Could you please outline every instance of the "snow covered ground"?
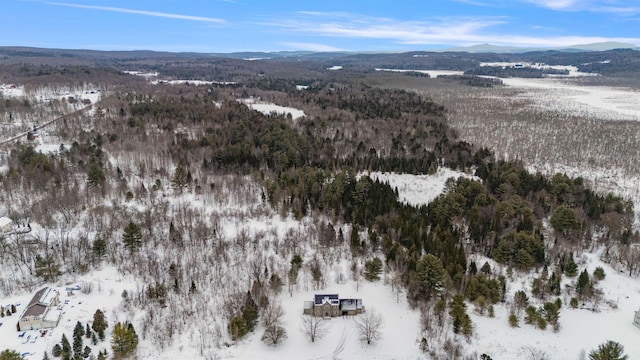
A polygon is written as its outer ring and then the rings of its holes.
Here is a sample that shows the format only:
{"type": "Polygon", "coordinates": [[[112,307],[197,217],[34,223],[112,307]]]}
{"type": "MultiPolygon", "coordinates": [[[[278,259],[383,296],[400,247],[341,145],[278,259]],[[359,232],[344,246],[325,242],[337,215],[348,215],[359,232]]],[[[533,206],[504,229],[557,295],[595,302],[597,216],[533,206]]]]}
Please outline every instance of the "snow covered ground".
{"type": "Polygon", "coordinates": [[[260,101],[253,99],[239,99],[238,101],[246,105],[250,108],[254,110],[258,111],[266,115],[273,113],[282,114],[282,115],[291,114],[292,118],[295,120],[306,116],[303,110],[298,109],[290,107],[286,107],[278,105],[271,103],[260,101]]]}
{"type": "Polygon", "coordinates": [[[125,321],[126,319],[118,317],[121,313],[119,309],[122,298],[121,295],[124,289],[133,292],[136,288],[136,281],[132,277],[122,276],[114,267],[106,267],[101,270],[92,272],[86,275],[76,277],[72,283],[44,284],[20,295],[6,298],[0,300],[0,305],[18,304],[16,314],[0,318],[0,350],[5,349],[14,350],[23,355],[26,360],[42,360],[45,351],[51,356],[51,351],[54,345],[60,342],[64,333],[71,343],[74,326],[79,321],[85,326],[93,321],[93,315],[97,309],[102,310],[108,322],[109,327],[106,332],[106,341],[99,341],[96,346],[91,345],[89,339],[84,338],[84,345],[89,345],[92,349],[92,354],[96,354],[105,348],[111,354],[110,336],[112,328],[116,321],[125,321]],[[48,329],[46,335],[42,336],[39,330],[28,330],[23,337],[18,337],[22,332],[18,332],[16,325],[21,315],[36,291],[45,286],[51,286],[59,291],[62,310],[62,316],[57,327],[52,329],[48,329]],[[92,292],[86,295],[82,290],[74,291],[70,295],[65,289],[72,285],[79,285],[83,287],[92,286],[92,292]]]}
{"type": "MultiPolygon", "coordinates": [[[[598,254],[584,254],[578,262],[580,271],[586,268],[590,275],[598,265],[605,270],[606,278],[598,283],[597,287],[602,290],[605,301],[599,304],[596,312],[586,308],[594,305],[590,302],[583,308],[572,309],[568,305],[570,297],[566,295],[561,296],[563,304],[560,314],[560,331],[554,332],[550,327],[545,330],[540,330],[531,325],[525,324],[521,316],[519,328],[511,328],[508,324],[508,317],[510,313],[510,304],[498,304],[495,308],[495,318],[481,316],[474,312],[469,311],[475,326],[472,342],[469,346],[480,354],[487,353],[495,360],[526,359],[529,350],[533,349],[544,352],[549,360],[578,359],[582,349],[588,353],[606,340],[612,340],[621,343],[630,359],[640,359],[640,330],[632,324],[635,311],[640,310],[640,280],[618,272],[599,260],[598,254]]],[[[515,292],[522,289],[530,291],[532,276],[526,275],[516,283],[510,283],[507,290],[509,294],[506,299],[511,301],[515,292]]],[[[563,288],[576,280],[563,277],[563,288]]],[[[554,297],[546,301],[554,301],[554,297]]],[[[534,303],[537,307],[542,303],[534,303]]]]}
{"type": "Polygon", "coordinates": [[[500,67],[504,68],[508,67],[521,68],[548,69],[564,71],[568,71],[568,75],[550,75],[550,77],[560,76],[565,77],[595,76],[599,74],[580,72],[577,66],[569,65],[550,65],[542,63],[514,62],[484,62],[479,65],[482,66],[500,67]]]}
{"type": "MultiPolygon", "coordinates": [[[[288,293],[281,294],[278,298],[286,312],[282,323],[287,331],[288,339],[276,347],[266,345],[260,339],[263,332],[262,326],[236,346],[223,350],[219,357],[238,359],[355,359],[420,359],[419,342],[419,312],[409,308],[402,293],[397,297],[390,287],[378,282],[372,283],[361,280],[358,286],[353,281],[332,285],[319,291],[308,290],[295,293],[290,297],[288,293]],[[373,309],[382,315],[384,323],[381,333],[381,339],[374,344],[368,345],[360,339],[360,335],[353,317],[339,317],[325,320],[327,334],[313,343],[301,332],[303,302],[313,300],[313,295],[337,293],[340,297],[361,298],[365,309],[370,311],[373,309]]],[[[343,272],[348,273],[349,269],[344,267],[343,272]]]]}
{"type": "Polygon", "coordinates": [[[615,88],[599,86],[585,86],[569,82],[565,79],[553,78],[532,79],[516,78],[501,79],[507,86],[529,90],[523,97],[533,100],[536,105],[549,110],[565,111],[574,114],[606,120],[623,120],[640,121],[640,91],[624,88],[615,88]]]}
{"type": "Polygon", "coordinates": [[[400,72],[405,73],[403,72],[417,73],[428,74],[430,77],[435,78],[441,75],[445,76],[448,75],[463,75],[464,73],[463,71],[447,70],[423,70],[401,69],[395,69],[379,68],[375,68],[376,71],[400,72]]]}
{"type": "Polygon", "coordinates": [[[398,188],[399,201],[416,206],[429,203],[443,192],[447,179],[452,178],[465,177],[478,180],[479,178],[462,172],[443,167],[439,167],[435,175],[422,175],[402,174],[378,172],[372,172],[368,174],[372,179],[376,179],[382,182],[388,182],[392,188],[398,188]]]}
{"type": "MultiPolygon", "coordinates": [[[[197,329],[182,336],[159,353],[152,339],[140,339],[138,359],[174,359],[186,356],[193,358],[243,359],[416,359],[425,357],[418,348],[421,337],[419,312],[409,308],[404,292],[393,289],[386,274],[378,282],[368,282],[361,278],[357,281],[352,278],[348,258],[341,258],[338,262],[327,264],[323,271],[326,281],[325,288],[314,289],[309,279],[301,279],[291,295],[285,287],[275,299],[286,310],[281,323],[289,337],[277,347],[266,346],[260,339],[264,330],[262,325],[236,344],[200,354],[193,344],[197,329]],[[337,318],[326,320],[327,334],[312,344],[301,331],[303,302],[312,299],[314,294],[338,293],[342,297],[362,298],[366,310],[374,309],[383,316],[384,322],[380,340],[368,346],[361,340],[353,318],[337,318]]],[[[557,333],[549,329],[539,330],[521,320],[519,328],[514,329],[509,326],[507,320],[513,295],[519,289],[530,289],[533,274],[518,274],[508,286],[507,303],[495,305],[495,319],[475,314],[470,303],[468,311],[474,323],[474,334],[468,343],[459,335],[453,335],[449,324],[444,336],[461,345],[466,355],[487,353],[495,360],[527,359],[526,351],[544,351],[550,360],[577,359],[582,349],[589,351],[608,339],[620,342],[631,359],[640,359],[640,343],[636,340],[640,331],[631,324],[634,313],[640,307],[640,280],[619,273],[599,260],[595,253],[576,257],[580,269],[586,268],[591,274],[597,265],[605,268],[606,278],[597,285],[603,292],[605,300],[598,305],[599,312],[563,306],[560,315],[561,329],[557,333]]],[[[18,295],[0,299],[0,304],[19,304],[17,314],[0,319],[0,349],[6,348],[29,354],[26,359],[41,359],[44,351],[50,352],[54,344],[60,341],[64,332],[70,339],[77,320],[84,324],[91,320],[96,309],[102,309],[109,320],[108,339],[113,325],[116,321],[132,320],[140,335],[141,320],[123,305],[122,290],[133,293],[145,287],[139,280],[121,274],[113,267],[106,267],[82,276],[66,276],[58,284],[51,284],[61,290],[61,301],[68,300],[59,326],[34,342],[23,343],[15,327],[19,316],[35,291],[42,287],[35,287],[18,295]],[[88,295],[78,291],[69,297],[64,290],[66,284],[92,285],[92,292],[88,295]]],[[[447,178],[469,175],[441,167],[434,176],[419,176],[371,172],[370,176],[386,181],[398,189],[401,199],[416,204],[427,203],[441,193],[447,178]]],[[[247,219],[240,225],[232,220],[220,222],[226,238],[234,236],[240,228],[250,227],[256,231],[266,227],[285,228],[295,227],[295,219],[275,217],[247,219]]],[[[110,351],[108,340],[92,347],[95,354],[103,348],[110,351]]],[[[569,297],[562,295],[563,303],[568,305],[569,297]]],[[[477,257],[476,262],[481,265],[486,259],[477,257]]],[[[494,273],[502,270],[492,263],[494,273]]],[[[565,279],[564,283],[569,284],[576,279],[565,279]]],[[[306,258],[314,255],[307,252],[306,258]]]]}

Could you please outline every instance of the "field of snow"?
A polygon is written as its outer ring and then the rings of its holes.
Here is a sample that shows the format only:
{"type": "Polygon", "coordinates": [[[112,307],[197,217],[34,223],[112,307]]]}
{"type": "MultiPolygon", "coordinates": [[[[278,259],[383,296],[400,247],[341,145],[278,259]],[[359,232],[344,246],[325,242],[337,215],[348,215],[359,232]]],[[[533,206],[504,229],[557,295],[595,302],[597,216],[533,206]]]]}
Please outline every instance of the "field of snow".
{"type": "Polygon", "coordinates": [[[273,113],[282,114],[282,115],[291,114],[293,120],[298,119],[306,116],[303,110],[297,109],[296,108],[280,106],[272,103],[264,102],[253,99],[239,99],[238,101],[246,105],[250,108],[254,110],[258,111],[266,115],[273,113]]]}
{"type": "Polygon", "coordinates": [[[623,120],[640,121],[640,91],[630,89],[595,86],[585,86],[569,82],[565,80],[556,78],[529,79],[519,78],[506,78],[501,80],[507,86],[529,90],[524,97],[532,100],[539,106],[545,109],[563,111],[575,114],[607,120],[623,120]]]}
{"type": "Polygon", "coordinates": [[[408,72],[411,73],[417,73],[428,74],[430,77],[435,78],[441,75],[445,76],[450,75],[463,75],[464,73],[463,71],[447,70],[423,70],[401,69],[393,69],[379,68],[375,68],[375,71],[399,72],[404,73],[408,72]]]}
{"type": "Polygon", "coordinates": [[[590,73],[580,72],[576,66],[570,65],[550,65],[542,63],[514,62],[484,62],[479,64],[480,66],[503,67],[501,68],[512,67],[530,68],[539,69],[551,69],[555,70],[568,71],[568,75],[548,75],[551,77],[569,77],[592,76],[598,76],[598,74],[590,73]]]}
{"type": "Polygon", "coordinates": [[[422,175],[402,174],[378,172],[372,172],[368,174],[372,179],[376,179],[382,182],[388,182],[392,188],[398,188],[399,201],[416,206],[429,203],[443,192],[446,181],[451,178],[465,177],[478,180],[477,177],[458,171],[443,167],[439,167],[435,175],[422,175]]]}

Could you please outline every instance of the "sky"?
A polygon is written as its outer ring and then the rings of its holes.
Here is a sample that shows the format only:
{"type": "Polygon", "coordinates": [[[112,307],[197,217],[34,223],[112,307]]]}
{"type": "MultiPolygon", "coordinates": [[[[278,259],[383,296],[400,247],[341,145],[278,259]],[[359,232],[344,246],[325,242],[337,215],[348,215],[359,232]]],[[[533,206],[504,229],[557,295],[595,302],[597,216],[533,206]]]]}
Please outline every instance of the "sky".
{"type": "Polygon", "coordinates": [[[146,50],[186,52],[293,51],[402,51],[435,50],[458,46],[467,46],[487,43],[492,45],[526,47],[556,47],[610,41],[629,43],[640,47],[640,0],[383,0],[148,0],[0,0],[0,46],[23,46],[51,48],[109,50],[146,50]]]}

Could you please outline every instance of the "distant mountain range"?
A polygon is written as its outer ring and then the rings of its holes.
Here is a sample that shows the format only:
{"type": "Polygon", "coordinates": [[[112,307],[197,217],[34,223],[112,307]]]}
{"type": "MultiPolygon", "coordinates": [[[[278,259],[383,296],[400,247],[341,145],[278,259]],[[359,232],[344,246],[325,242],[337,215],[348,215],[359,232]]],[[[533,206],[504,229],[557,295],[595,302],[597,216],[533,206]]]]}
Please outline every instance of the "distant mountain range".
{"type": "Polygon", "coordinates": [[[603,51],[618,49],[627,49],[640,50],[640,47],[630,43],[612,42],[600,42],[596,43],[574,45],[566,47],[550,48],[518,47],[500,46],[488,44],[482,44],[465,47],[454,47],[440,50],[444,52],[457,52],[480,53],[519,53],[545,51],[549,51],[551,50],[565,52],[580,52],[603,51]]]}
{"type": "MultiPolygon", "coordinates": [[[[353,51],[331,52],[292,51],[257,52],[247,51],[243,52],[223,53],[168,52],[164,51],[139,50],[129,51],[109,51],[74,49],[55,49],[24,47],[0,47],[0,56],[19,57],[60,57],[69,59],[78,57],[87,58],[108,58],[112,59],[151,58],[229,58],[251,60],[286,58],[328,59],[338,57],[353,55],[388,55],[404,53],[410,53],[398,51],[390,52],[353,51]]],[[[612,42],[598,42],[600,43],[585,44],[556,48],[513,47],[482,44],[465,47],[453,47],[435,51],[431,50],[426,52],[456,52],[477,53],[512,54],[518,54],[530,52],[556,51],[561,52],[588,52],[605,51],[617,49],[627,49],[640,50],[640,47],[630,43],[612,42]]]]}

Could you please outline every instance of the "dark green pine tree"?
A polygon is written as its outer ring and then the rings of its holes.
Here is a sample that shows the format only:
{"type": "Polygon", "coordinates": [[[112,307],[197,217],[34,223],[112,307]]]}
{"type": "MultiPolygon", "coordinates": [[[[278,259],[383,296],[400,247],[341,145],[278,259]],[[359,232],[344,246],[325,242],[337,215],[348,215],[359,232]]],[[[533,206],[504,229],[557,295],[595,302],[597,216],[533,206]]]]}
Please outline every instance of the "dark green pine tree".
{"type": "Polygon", "coordinates": [[[61,342],[61,346],[62,350],[61,355],[62,357],[66,357],[71,355],[71,345],[68,340],[65,334],[63,334],[61,342]]]}
{"type": "Polygon", "coordinates": [[[74,328],[73,335],[74,338],[84,336],[85,332],[85,330],[81,323],[78,320],[74,328]]]}
{"type": "Polygon", "coordinates": [[[577,280],[576,285],[576,292],[581,296],[582,296],[586,295],[589,291],[590,282],[589,275],[586,269],[584,269],[580,274],[577,280]]]}
{"type": "Polygon", "coordinates": [[[85,348],[84,348],[82,357],[86,359],[87,358],[90,356],[91,352],[91,348],[89,346],[85,346],[85,348]]]}
{"type": "Polygon", "coordinates": [[[91,186],[103,186],[106,179],[103,171],[99,164],[94,162],[89,167],[87,174],[87,183],[91,186]]]}
{"type": "Polygon", "coordinates": [[[590,352],[589,355],[589,360],[627,360],[628,356],[624,354],[624,347],[620,343],[610,340],[600,345],[597,349],[590,352]]]}
{"type": "Polygon", "coordinates": [[[248,332],[250,332],[254,330],[258,320],[259,314],[258,308],[255,302],[252,297],[251,293],[248,291],[245,298],[245,303],[242,309],[242,318],[245,322],[248,332]]]}
{"type": "Polygon", "coordinates": [[[138,225],[131,221],[125,228],[123,234],[123,242],[126,248],[128,248],[132,253],[139,249],[142,243],[142,234],[141,230],[138,225]]]}
{"type": "Polygon", "coordinates": [[[92,250],[95,257],[99,259],[103,258],[106,254],[107,246],[107,242],[103,238],[99,237],[94,240],[92,250]]]}
{"type": "Polygon", "coordinates": [[[83,349],[83,342],[82,338],[80,334],[74,336],[73,343],[73,348],[74,358],[82,357],[83,349]]]}
{"type": "Polygon", "coordinates": [[[108,325],[105,319],[104,314],[100,309],[97,309],[93,317],[92,329],[97,333],[100,339],[100,340],[104,340],[105,334],[104,336],[104,332],[108,326],[108,325]]]}
{"type": "Polygon", "coordinates": [[[415,283],[416,291],[415,298],[417,299],[421,298],[428,301],[439,294],[444,284],[445,271],[441,260],[432,254],[425,254],[416,264],[416,276],[415,283]]]}
{"type": "Polygon", "coordinates": [[[564,273],[569,277],[574,277],[577,275],[578,271],[578,267],[573,258],[573,254],[570,254],[568,259],[564,267],[564,273]]]}

